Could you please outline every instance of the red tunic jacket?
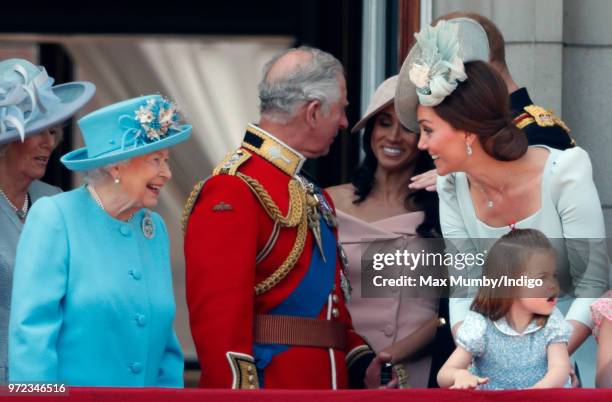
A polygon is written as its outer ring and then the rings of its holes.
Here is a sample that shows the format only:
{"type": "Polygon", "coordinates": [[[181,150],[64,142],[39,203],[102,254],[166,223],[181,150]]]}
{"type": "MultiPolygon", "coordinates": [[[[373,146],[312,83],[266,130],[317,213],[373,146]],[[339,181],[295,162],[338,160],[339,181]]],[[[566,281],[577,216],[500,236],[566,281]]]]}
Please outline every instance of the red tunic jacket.
{"type": "MultiPolygon", "coordinates": [[[[308,269],[313,252],[319,252],[313,238],[313,234],[308,230],[303,250],[290,272],[278,283],[266,292],[256,295],[253,287],[267,278],[284,262],[296,242],[297,227],[281,227],[276,240],[270,249],[270,239],[274,232],[275,222],[262,206],[262,197],[244,179],[245,175],[258,182],[269,195],[284,217],[288,214],[290,202],[289,184],[303,163],[303,157],[269,134],[250,124],[241,148],[224,160],[200,189],[194,189],[186,210],[185,244],[187,297],[192,333],[202,370],[199,386],[214,388],[256,388],[261,382],[265,388],[346,388],[348,384],[347,366],[363,367],[373,356],[371,350],[353,330],[341,287],[341,261],[337,251],[330,257],[336,260],[335,285],[325,305],[318,314],[318,320],[336,320],[346,324],[346,350],[301,346],[293,346],[274,356],[270,364],[258,373],[254,366],[253,335],[253,320],[255,315],[265,314],[278,305],[297,287],[308,269]],[[257,256],[266,248],[270,250],[265,258],[256,263],[257,256]]],[[[325,195],[331,206],[331,199],[325,195]]]]}

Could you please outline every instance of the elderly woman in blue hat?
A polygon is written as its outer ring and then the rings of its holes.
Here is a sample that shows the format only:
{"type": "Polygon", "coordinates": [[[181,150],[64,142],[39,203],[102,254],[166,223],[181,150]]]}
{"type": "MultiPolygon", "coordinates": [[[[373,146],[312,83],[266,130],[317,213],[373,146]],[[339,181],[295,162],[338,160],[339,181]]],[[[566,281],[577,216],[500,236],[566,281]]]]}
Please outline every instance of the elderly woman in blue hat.
{"type": "Polygon", "coordinates": [[[0,263],[0,385],[8,380],[7,341],[13,270],[17,245],[28,210],[40,197],[59,193],[60,189],[39,181],[45,173],[49,158],[62,136],[62,123],[70,118],[90,100],[95,91],[95,86],[88,82],[74,82],[53,86],[54,81],[47,73],[45,69],[22,59],[9,59],[0,62],[0,263]]]}
{"type": "Polygon", "coordinates": [[[192,126],[178,124],[179,117],[175,105],[156,94],[113,104],[83,117],[79,122],[86,146],[62,156],[62,161],[68,169],[86,172],[87,184],[72,191],[41,199],[32,209],[23,230],[16,257],[9,335],[9,380],[21,382],[41,381],[83,386],[152,386],[183,387],[183,357],[173,326],[175,312],[167,230],[161,217],[148,209],[156,207],[161,189],[172,178],[168,162],[168,148],[187,139],[192,126]]]}

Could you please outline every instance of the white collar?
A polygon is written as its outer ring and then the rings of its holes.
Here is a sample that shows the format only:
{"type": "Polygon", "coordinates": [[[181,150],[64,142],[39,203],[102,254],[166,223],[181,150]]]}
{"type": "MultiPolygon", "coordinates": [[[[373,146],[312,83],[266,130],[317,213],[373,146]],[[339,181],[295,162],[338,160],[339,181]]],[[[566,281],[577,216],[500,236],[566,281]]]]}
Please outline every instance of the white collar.
{"type": "Polygon", "coordinates": [[[505,317],[498,320],[493,322],[493,323],[498,330],[506,335],[513,336],[521,336],[529,334],[539,330],[544,327],[537,324],[536,319],[532,319],[531,321],[522,333],[518,333],[515,329],[510,326],[505,317]]]}

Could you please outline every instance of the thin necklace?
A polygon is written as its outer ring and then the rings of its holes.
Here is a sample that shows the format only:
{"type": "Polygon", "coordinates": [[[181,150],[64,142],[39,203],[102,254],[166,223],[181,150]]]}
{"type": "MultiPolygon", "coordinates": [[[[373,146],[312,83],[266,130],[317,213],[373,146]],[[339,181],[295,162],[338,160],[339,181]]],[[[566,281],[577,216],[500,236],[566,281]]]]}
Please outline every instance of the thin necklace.
{"type": "MultiPolygon", "coordinates": [[[[483,186],[477,181],[473,180],[474,183],[486,199],[486,205],[489,209],[495,206],[493,199],[489,197],[483,186]]],[[[493,188],[499,195],[500,200],[504,198],[504,192],[507,186],[508,182],[506,181],[502,186],[498,188],[493,188]]],[[[512,174],[510,170],[505,170],[507,180],[512,174]]]]}
{"type": "MultiPolygon", "coordinates": [[[[483,187],[478,183],[476,183],[476,184],[483,195],[486,199],[487,200],[486,204],[488,208],[493,208],[494,206],[494,201],[490,198],[489,197],[483,187]]],[[[503,192],[506,186],[506,184],[504,184],[498,191],[501,200],[502,197],[503,199],[503,192]]]]}
{"type": "Polygon", "coordinates": [[[0,189],[0,194],[14,211],[20,220],[24,221],[28,212],[29,208],[29,196],[27,192],[26,193],[23,206],[20,208],[16,207],[11,201],[5,193],[1,187],[0,189]]]}
{"type": "MultiPolygon", "coordinates": [[[[94,199],[95,201],[102,210],[110,215],[104,206],[99,195],[93,186],[89,185],[87,187],[90,193],[94,199]]],[[[127,221],[130,222],[134,215],[134,213],[128,217],[127,221]]]]}

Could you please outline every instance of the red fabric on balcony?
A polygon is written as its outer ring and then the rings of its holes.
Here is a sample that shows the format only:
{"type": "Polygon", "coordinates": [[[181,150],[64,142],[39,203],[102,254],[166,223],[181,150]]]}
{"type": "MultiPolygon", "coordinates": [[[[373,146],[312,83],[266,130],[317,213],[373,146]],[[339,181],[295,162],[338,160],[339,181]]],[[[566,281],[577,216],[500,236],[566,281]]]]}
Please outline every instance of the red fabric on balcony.
{"type": "MultiPolygon", "coordinates": [[[[307,391],[264,390],[246,391],[216,390],[184,389],[186,390],[145,388],[69,388],[69,395],[48,395],[41,399],[39,395],[22,395],[18,401],[49,402],[55,401],[64,402],[69,400],[83,402],[125,401],[144,402],[177,402],[181,401],[216,402],[236,401],[243,402],[327,402],[353,402],[382,401],[386,402],[427,401],[479,402],[483,401],[508,402],[538,401],[547,402],[573,401],[606,402],[612,401],[612,390],[578,389],[567,390],[563,389],[516,391],[463,391],[432,389],[416,390],[385,390],[307,391]]],[[[14,400],[4,395],[0,400],[14,400]]],[[[6,395],[6,388],[2,393],[6,395]]]]}

